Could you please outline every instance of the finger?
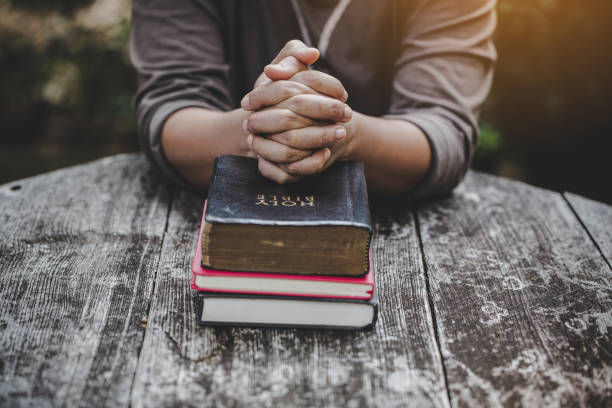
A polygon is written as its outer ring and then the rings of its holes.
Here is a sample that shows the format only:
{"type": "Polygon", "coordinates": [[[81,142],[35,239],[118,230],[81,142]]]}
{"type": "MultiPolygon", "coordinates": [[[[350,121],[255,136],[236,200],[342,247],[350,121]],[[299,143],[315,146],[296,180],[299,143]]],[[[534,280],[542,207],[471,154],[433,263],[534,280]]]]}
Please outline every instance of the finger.
{"type": "Polygon", "coordinates": [[[287,42],[283,48],[279,52],[275,58],[273,59],[272,64],[278,63],[286,57],[291,56],[295,57],[303,63],[307,65],[311,65],[319,58],[320,54],[317,48],[309,47],[300,40],[295,39],[287,42]]]}
{"type": "Polygon", "coordinates": [[[290,97],[274,106],[277,108],[286,108],[302,116],[317,120],[337,122],[345,122],[351,119],[352,114],[352,110],[345,104],[335,99],[326,96],[307,94],[303,94],[290,97]]]}
{"type": "Polygon", "coordinates": [[[279,63],[267,65],[264,69],[264,73],[272,80],[283,80],[291,78],[292,76],[301,71],[308,69],[308,66],[299,61],[298,59],[293,56],[288,56],[279,62],[279,63]]]}
{"type": "Polygon", "coordinates": [[[262,72],[259,76],[255,82],[254,87],[255,88],[257,88],[263,85],[271,83],[272,81],[266,74],[262,72]]]}
{"type": "Polygon", "coordinates": [[[341,82],[331,75],[315,70],[304,70],[297,73],[290,78],[293,81],[299,82],[315,90],[320,93],[327,95],[344,102],[348,99],[348,94],[341,82]]]}
{"type": "Polygon", "coordinates": [[[250,150],[246,152],[245,157],[252,158],[257,158],[257,154],[253,151],[250,150]]]}
{"type": "MultiPolygon", "coordinates": [[[[283,48],[272,61],[271,64],[277,64],[287,57],[292,56],[301,62],[306,65],[311,65],[318,60],[320,53],[316,48],[306,46],[304,43],[299,40],[292,40],[287,42],[283,48]]],[[[271,82],[271,79],[263,72],[256,81],[254,87],[256,87],[271,82]]],[[[277,79],[288,79],[286,78],[274,78],[277,79]]]]}
{"type": "Polygon", "coordinates": [[[266,84],[257,87],[247,94],[244,97],[241,102],[241,107],[246,110],[254,111],[266,106],[273,106],[293,96],[301,94],[318,94],[316,91],[301,83],[283,80],[279,80],[266,84]]]}
{"type": "Polygon", "coordinates": [[[246,127],[248,133],[258,134],[265,133],[276,133],[283,132],[287,130],[311,126],[319,123],[316,121],[299,115],[288,109],[277,109],[269,109],[257,111],[251,114],[246,121],[245,127],[246,127]]]}
{"type": "Polygon", "coordinates": [[[250,149],[258,155],[270,161],[277,163],[290,163],[304,159],[313,152],[310,150],[303,150],[295,149],[267,138],[254,135],[249,135],[247,139],[250,149]]]}
{"type": "Polygon", "coordinates": [[[318,149],[324,147],[328,147],[342,140],[346,137],[346,129],[340,125],[330,125],[326,126],[312,126],[298,129],[294,129],[279,133],[266,135],[266,138],[290,147],[297,149],[318,149]]]}
{"type": "Polygon", "coordinates": [[[289,174],[293,176],[306,176],[318,174],[326,168],[327,162],[331,155],[331,150],[327,147],[316,151],[311,155],[299,161],[294,162],[290,164],[280,165],[281,169],[285,170],[289,174]]]}
{"type": "Polygon", "coordinates": [[[258,157],[258,168],[261,174],[267,178],[272,180],[278,183],[283,184],[298,181],[300,177],[293,176],[288,173],[284,170],[262,157],[258,157]]]}

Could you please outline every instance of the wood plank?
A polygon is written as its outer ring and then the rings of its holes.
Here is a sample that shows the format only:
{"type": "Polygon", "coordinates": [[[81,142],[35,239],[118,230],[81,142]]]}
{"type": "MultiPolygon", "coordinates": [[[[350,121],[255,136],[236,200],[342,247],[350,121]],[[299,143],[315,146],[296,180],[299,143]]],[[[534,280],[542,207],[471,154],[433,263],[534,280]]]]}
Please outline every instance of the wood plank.
{"type": "Polygon", "coordinates": [[[565,197],[585,227],[606,260],[609,266],[612,265],[612,206],[598,202],[570,193],[564,193],[565,197]]]}
{"type": "Polygon", "coordinates": [[[66,169],[0,186],[0,406],[127,406],[143,336],[140,319],[147,314],[169,205],[170,191],[155,174],[145,171],[148,167],[142,155],[121,155],[80,166],[66,169]]]}
{"type": "Polygon", "coordinates": [[[612,406],[612,273],[561,195],[508,180],[471,172],[452,197],[419,208],[418,219],[445,367],[453,406],[612,406]]]}
{"type": "Polygon", "coordinates": [[[410,210],[405,210],[377,220],[373,248],[374,261],[379,271],[377,280],[380,296],[381,315],[374,330],[362,332],[279,329],[201,328],[196,326],[195,315],[189,285],[191,260],[195,246],[203,202],[202,198],[181,194],[174,202],[164,243],[149,322],[135,380],[132,402],[133,407],[186,405],[193,406],[386,406],[449,406],[427,300],[419,246],[410,210]]]}

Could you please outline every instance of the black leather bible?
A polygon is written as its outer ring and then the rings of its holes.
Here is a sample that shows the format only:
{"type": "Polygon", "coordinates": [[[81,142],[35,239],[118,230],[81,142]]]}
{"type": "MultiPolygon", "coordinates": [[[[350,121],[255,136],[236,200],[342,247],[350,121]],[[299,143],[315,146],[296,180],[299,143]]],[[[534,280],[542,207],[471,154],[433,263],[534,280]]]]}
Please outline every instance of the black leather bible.
{"type": "Polygon", "coordinates": [[[372,230],[363,164],[359,162],[338,162],[319,175],[296,183],[280,185],[262,176],[257,168],[257,161],[249,158],[225,155],[217,158],[209,190],[202,241],[202,265],[207,268],[232,271],[270,272],[318,275],[361,276],[366,274],[369,266],[368,251],[372,230]]]}

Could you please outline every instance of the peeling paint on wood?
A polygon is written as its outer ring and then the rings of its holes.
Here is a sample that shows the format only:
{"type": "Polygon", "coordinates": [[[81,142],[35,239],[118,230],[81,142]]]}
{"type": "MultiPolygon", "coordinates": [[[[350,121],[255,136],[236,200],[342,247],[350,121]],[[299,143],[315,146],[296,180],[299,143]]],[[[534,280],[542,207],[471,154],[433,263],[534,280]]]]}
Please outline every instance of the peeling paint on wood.
{"type": "Polygon", "coordinates": [[[143,334],[139,319],[147,313],[169,200],[169,192],[155,175],[145,171],[147,167],[140,156],[129,155],[116,157],[7,184],[0,187],[0,406],[127,406],[143,334]]]}
{"type": "Polygon", "coordinates": [[[612,267],[612,206],[601,203],[570,193],[564,193],[565,197],[581,221],[607,261],[608,265],[612,267]]]}
{"type": "Polygon", "coordinates": [[[381,309],[379,321],[373,331],[359,332],[274,329],[197,328],[189,285],[191,260],[196,240],[203,199],[180,194],[173,204],[161,258],[155,294],[132,397],[132,405],[136,407],[156,405],[233,406],[402,406],[409,405],[447,407],[448,400],[428,306],[419,246],[410,209],[377,218],[372,252],[376,267],[381,309]]]}
{"type": "Polygon", "coordinates": [[[189,286],[190,270],[203,199],[184,193],[175,194],[148,168],[142,155],[120,155],[88,164],[2,185],[0,194],[0,406],[251,406],[539,406],[612,406],[612,272],[604,257],[610,258],[611,207],[568,194],[565,201],[562,195],[471,171],[452,197],[416,209],[375,208],[373,250],[381,310],[376,328],[363,332],[274,329],[198,328],[189,286]]]}
{"type": "Polygon", "coordinates": [[[422,208],[417,213],[445,367],[453,406],[610,406],[612,402],[612,273],[561,195],[507,180],[472,172],[452,197],[422,208]]]}

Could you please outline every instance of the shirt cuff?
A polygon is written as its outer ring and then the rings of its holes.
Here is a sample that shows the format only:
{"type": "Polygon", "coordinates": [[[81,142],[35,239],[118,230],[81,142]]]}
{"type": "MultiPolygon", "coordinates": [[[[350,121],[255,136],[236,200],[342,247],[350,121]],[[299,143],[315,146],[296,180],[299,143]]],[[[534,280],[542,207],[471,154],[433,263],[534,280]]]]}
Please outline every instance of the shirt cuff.
{"type": "Polygon", "coordinates": [[[461,181],[465,174],[468,164],[465,155],[465,149],[461,132],[446,118],[435,112],[420,110],[402,114],[394,114],[384,115],[384,118],[404,120],[412,123],[422,130],[429,142],[431,153],[431,161],[430,166],[425,176],[411,191],[406,198],[411,201],[426,197],[447,194],[461,181]]]}
{"type": "Polygon", "coordinates": [[[214,110],[220,110],[213,106],[202,101],[186,100],[177,100],[164,103],[152,112],[147,131],[141,132],[141,140],[142,146],[151,162],[155,165],[168,180],[179,187],[191,190],[195,188],[169,163],[162,149],[161,139],[163,127],[168,117],[177,111],[189,107],[199,107],[214,110]]]}

